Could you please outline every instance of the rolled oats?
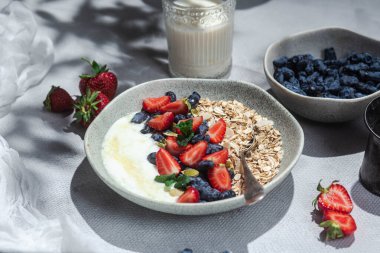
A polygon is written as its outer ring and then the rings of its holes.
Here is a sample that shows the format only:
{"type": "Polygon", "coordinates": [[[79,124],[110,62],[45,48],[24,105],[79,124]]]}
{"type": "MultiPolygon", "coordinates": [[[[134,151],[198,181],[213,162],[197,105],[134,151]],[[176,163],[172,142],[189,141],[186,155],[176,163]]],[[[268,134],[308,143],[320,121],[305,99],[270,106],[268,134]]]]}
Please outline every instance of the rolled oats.
{"type": "Polygon", "coordinates": [[[267,184],[277,175],[283,155],[281,135],[279,131],[273,127],[274,122],[260,115],[254,110],[247,107],[240,102],[235,100],[231,101],[212,101],[208,99],[201,99],[197,109],[200,115],[211,125],[215,123],[219,118],[223,118],[227,124],[227,129],[225,137],[221,145],[228,149],[230,158],[228,167],[234,170],[235,176],[232,181],[232,188],[238,195],[242,194],[242,190],[244,187],[244,178],[241,169],[239,155],[239,151],[249,146],[249,143],[254,136],[258,145],[247,157],[247,162],[253,174],[262,185],[267,184]]]}

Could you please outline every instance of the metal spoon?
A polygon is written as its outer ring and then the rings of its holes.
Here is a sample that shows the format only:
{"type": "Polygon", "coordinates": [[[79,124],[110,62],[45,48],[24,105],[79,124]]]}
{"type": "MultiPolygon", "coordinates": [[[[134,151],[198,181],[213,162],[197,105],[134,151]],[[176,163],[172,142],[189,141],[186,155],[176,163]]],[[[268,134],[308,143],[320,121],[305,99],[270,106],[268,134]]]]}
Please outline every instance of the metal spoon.
{"type": "Polygon", "coordinates": [[[254,136],[253,135],[253,139],[251,141],[251,145],[247,148],[240,151],[240,160],[243,167],[243,170],[245,182],[244,196],[246,203],[246,205],[250,205],[254,203],[258,202],[263,199],[265,195],[263,186],[259,183],[250,170],[246,161],[246,157],[247,153],[253,149],[255,146],[256,148],[257,143],[254,136]]]}

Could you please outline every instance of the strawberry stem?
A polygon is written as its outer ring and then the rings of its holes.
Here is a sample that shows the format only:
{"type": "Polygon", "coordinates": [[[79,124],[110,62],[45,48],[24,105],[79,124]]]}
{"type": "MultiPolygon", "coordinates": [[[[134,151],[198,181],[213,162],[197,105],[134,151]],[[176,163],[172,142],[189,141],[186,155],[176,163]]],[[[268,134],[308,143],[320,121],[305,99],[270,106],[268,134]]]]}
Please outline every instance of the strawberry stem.
{"type": "Polygon", "coordinates": [[[92,62],[89,60],[83,57],[80,59],[86,62],[91,66],[92,70],[92,74],[84,74],[80,75],[80,78],[82,78],[86,79],[95,77],[99,74],[104,72],[108,72],[109,70],[107,67],[107,65],[99,65],[94,59],[92,62]]]}
{"type": "Polygon", "coordinates": [[[320,222],[320,227],[326,228],[327,230],[327,232],[326,239],[331,240],[344,237],[344,234],[341,229],[338,223],[332,220],[328,220],[321,223],[320,222]]]}

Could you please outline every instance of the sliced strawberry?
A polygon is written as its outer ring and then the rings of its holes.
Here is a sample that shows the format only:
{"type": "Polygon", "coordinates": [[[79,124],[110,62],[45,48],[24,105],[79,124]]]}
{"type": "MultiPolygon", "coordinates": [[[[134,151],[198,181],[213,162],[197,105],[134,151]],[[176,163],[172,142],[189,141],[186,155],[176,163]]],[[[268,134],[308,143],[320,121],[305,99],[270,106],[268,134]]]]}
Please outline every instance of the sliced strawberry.
{"type": "Polygon", "coordinates": [[[208,144],[204,141],[200,141],[194,145],[189,149],[182,153],[179,157],[183,164],[184,164],[187,166],[194,168],[202,159],[205,156],[208,144]]]}
{"type": "Polygon", "coordinates": [[[181,167],[177,161],[169,152],[164,149],[160,148],[156,155],[156,163],[158,171],[160,175],[164,175],[179,174],[181,170],[181,167]]]}
{"type": "Polygon", "coordinates": [[[177,115],[178,114],[187,114],[188,112],[188,107],[184,101],[182,100],[178,100],[174,102],[172,102],[161,107],[161,112],[172,112],[177,115]]]}
{"type": "MultiPolygon", "coordinates": [[[[203,118],[202,116],[198,116],[198,117],[191,118],[192,121],[193,119],[192,127],[192,131],[195,133],[199,127],[202,123],[203,122],[203,118]]],[[[177,123],[183,122],[185,122],[191,119],[186,119],[185,120],[181,120],[177,123]]],[[[177,127],[176,132],[179,134],[181,134],[181,132],[177,127]]]]}
{"type": "Polygon", "coordinates": [[[327,239],[331,239],[332,240],[353,234],[356,230],[357,229],[355,221],[351,215],[349,214],[334,211],[328,210],[327,209],[324,213],[323,222],[319,225],[327,230],[327,239]]]}
{"type": "Polygon", "coordinates": [[[225,164],[228,158],[228,151],[227,149],[223,149],[223,150],[213,153],[204,157],[202,160],[208,160],[213,161],[215,165],[224,164],[225,164]]]}
{"type": "Polygon", "coordinates": [[[163,107],[165,105],[170,103],[170,97],[168,96],[162,96],[164,97],[152,98],[147,98],[143,100],[143,109],[148,112],[151,113],[159,112],[162,106],[163,107]]]}
{"type": "Polygon", "coordinates": [[[353,204],[349,194],[345,188],[345,187],[340,184],[335,183],[338,181],[333,181],[331,185],[327,188],[323,188],[319,182],[317,190],[321,192],[318,196],[314,202],[314,206],[318,202],[318,209],[321,211],[327,210],[331,210],[346,213],[350,213],[353,208],[353,204]]]}
{"type": "Polygon", "coordinates": [[[178,199],[177,202],[180,203],[198,203],[200,199],[200,195],[198,190],[197,189],[193,187],[189,187],[178,199]]]}
{"type": "Polygon", "coordinates": [[[208,170],[208,178],[212,187],[222,192],[229,190],[232,188],[231,179],[231,177],[228,171],[224,165],[217,165],[212,168],[208,170]]]}
{"type": "Polygon", "coordinates": [[[190,149],[192,146],[193,145],[189,144],[186,146],[182,146],[178,145],[176,137],[168,136],[166,139],[166,144],[165,148],[168,152],[174,156],[178,156],[186,150],[190,149]]]}
{"type": "Polygon", "coordinates": [[[215,124],[209,128],[208,134],[210,137],[210,142],[213,143],[219,143],[223,140],[226,130],[226,125],[225,121],[221,118],[215,124]]]}
{"type": "Polygon", "coordinates": [[[157,116],[152,119],[148,122],[148,125],[152,128],[156,130],[161,131],[165,130],[171,127],[174,120],[174,115],[172,112],[168,112],[161,115],[157,116]]]}

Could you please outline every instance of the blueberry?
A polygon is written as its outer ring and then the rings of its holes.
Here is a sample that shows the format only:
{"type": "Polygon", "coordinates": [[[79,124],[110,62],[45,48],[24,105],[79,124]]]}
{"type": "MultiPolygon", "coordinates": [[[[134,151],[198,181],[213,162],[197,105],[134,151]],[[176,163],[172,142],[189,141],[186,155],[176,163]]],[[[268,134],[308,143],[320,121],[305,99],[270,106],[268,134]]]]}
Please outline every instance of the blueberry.
{"type": "Polygon", "coordinates": [[[380,62],[374,62],[371,66],[370,64],[369,70],[372,71],[380,71],[380,62]]]}
{"type": "Polygon", "coordinates": [[[188,118],[184,115],[182,114],[177,114],[176,116],[175,114],[174,121],[176,123],[178,123],[180,120],[184,120],[188,118]]]}
{"type": "Polygon", "coordinates": [[[209,143],[207,147],[206,153],[207,155],[210,154],[223,150],[223,146],[219,145],[220,144],[215,144],[209,143]]]}
{"type": "Polygon", "coordinates": [[[163,142],[165,139],[164,135],[163,135],[159,133],[156,133],[152,134],[151,138],[155,141],[159,142],[163,142]]]}
{"type": "Polygon", "coordinates": [[[312,62],[311,62],[307,63],[307,64],[305,68],[305,72],[310,75],[311,74],[314,72],[314,67],[312,62]]]}
{"type": "Polygon", "coordinates": [[[209,128],[208,125],[207,121],[204,121],[199,127],[197,130],[197,134],[198,133],[202,135],[205,135],[209,128]]]}
{"type": "Polygon", "coordinates": [[[331,68],[327,68],[325,74],[326,76],[331,77],[335,77],[339,74],[338,69],[331,68]]]}
{"type": "Polygon", "coordinates": [[[192,144],[198,143],[199,142],[203,140],[204,140],[204,136],[200,134],[195,134],[197,135],[194,135],[190,142],[192,144]]]}
{"type": "Polygon", "coordinates": [[[291,77],[289,80],[289,82],[293,85],[297,87],[299,87],[299,82],[295,77],[291,77]]]}
{"type": "Polygon", "coordinates": [[[316,96],[321,93],[325,90],[325,86],[322,84],[312,83],[314,84],[311,84],[309,88],[309,93],[307,94],[310,94],[312,96],[316,96]]]}
{"type": "Polygon", "coordinates": [[[366,80],[376,82],[376,83],[380,82],[380,71],[378,72],[374,72],[360,71],[360,77],[366,80]]]}
{"type": "Polygon", "coordinates": [[[324,49],[324,60],[335,60],[337,59],[335,51],[333,47],[329,48],[324,49]]]}
{"type": "Polygon", "coordinates": [[[236,196],[236,193],[232,190],[227,190],[229,191],[225,191],[221,193],[219,198],[220,200],[234,197],[236,196]]]}
{"type": "Polygon", "coordinates": [[[353,64],[347,65],[343,67],[343,71],[344,73],[353,74],[357,74],[362,70],[368,70],[369,68],[370,67],[366,64],[362,63],[357,63],[359,64],[353,64]]]}
{"type": "Polygon", "coordinates": [[[366,95],[360,92],[356,92],[355,94],[355,98],[360,98],[366,96],[366,95]]]}
{"type": "Polygon", "coordinates": [[[145,134],[153,132],[153,130],[154,129],[150,128],[146,123],[144,127],[142,130],[139,131],[144,134],[145,134]]]}
{"type": "Polygon", "coordinates": [[[211,138],[207,133],[206,135],[205,135],[203,140],[209,143],[211,138]]]}
{"type": "Polygon", "coordinates": [[[199,162],[199,165],[198,163],[197,169],[201,172],[205,172],[209,169],[213,168],[214,166],[214,162],[209,160],[206,160],[199,162]]]}
{"type": "Polygon", "coordinates": [[[294,77],[294,74],[293,70],[290,69],[286,67],[281,67],[283,68],[278,69],[279,72],[283,74],[285,80],[288,80],[292,77],[294,77]]]}
{"type": "Polygon", "coordinates": [[[327,69],[327,67],[321,59],[317,59],[313,61],[313,63],[314,69],[320,73],[325,73],[325,72],[327,69]]]}
{"type": "Polygon", "coordinates": [[[308,74],[304,71],[300,71],[299,73],[298,71],[298,78],[302,77],[306,77],[307,75],[308,74]]]}
{"type": "Polygon", "coordinates": [[[292,91],[298,94],[302,95],[306,95],[306,93],[301,89],[299,85],[298,86],[296,85],[292,85],[294,84],[285,81],[284,84],[285,87],[291,91],[292,91]]]}
{"type": "Polygon", "coordinates": [[[151,152],[153,153],[150,153],[147,157],[148,160],[151,164],[156,165],[156,152],[151,152]]]}
{"type": "Polygon", "coordinates": [[[335,79],[330,80],[332,81],[326,80],[325,81],[325,90],[326,90],[330,92],[334,92],[334,93],[339,91],[341,88],[341,86],[339,80],[335,79]]]}
{"type": "Polygon", "coordinates": [[[314,72],[306,78],[308,82],[313,81],[314,81],[321,75],[317,72],[314,72]]]}
{"type": "Polygon", "coordinates": [[[165,93],[165,95],[170,97],[170,101],[173,102],[177,101],[176,100],[176,94],[174,93],[175,92],[169,91],[165,93]]]}
{"type": "Polygon", "coordinates": [[[341,65],[340,61],[336,60],[326,60],[325,59],[324,64],[328,67],[336,69],[340,67],[341,65]]]}
{"type": "Polygon", "coordinates": [[[228,169],[229,174],[232,180],[235,176],[235,174],[233,170],[232,169],[228,169]]]}
{"type": "Polygon", "coordinates": [[[348,99],[351,98],[355,98],[355,90],[354,88],[345,86],[339,93],[339,97],[348,99]]]}
{"type": "Polygon", "coordinates": [[[320,94],[320,97],[331,98],[336,99],[340,98],[339,97],[335,95],[330,93],[331,92],[324,92],[320,94]]]}
{"type": "Polygon", "coordinates": [[[340,83],[345,86],[349,86],[351,87],[357,85],[359,83],[359,79],[358,78],[354,76],[349,76],[345,75],[340,78],[340,83]]]}
{"type": "Polygon", "coordinates": [[[221,193],[217,190],[211,187],[208,182],[201,178],[202,177],[197,177],[195,178],[191,178],[190,184],[199,191],[200,195],[200,199],[206,201],[215,201],[219,199],[221,193]]]}
{"type": "Polygon", "coordinates": [[[298,80],[300,85],[302,85],[306,83],[307,83],[307,79],[306,76],[299,76],[298,80]]]}
{"type": "Polygon", "coordinates": [[[276,79],[279,83],[283,83],[284,81],[284,74],[282,72],[276,71],[274,74],[274,75],[275,81],[276,79]]]}
{"type": "Polygon", "coordinates": [[[188,98],[189,103],[190,103],[193,108],[196,107],[197,103],[198,104],[201,97],[195,90],[188,98]]]}
{"type": "Polygon", "coordinates": [[[149,118],[149,114],[145,112],[141,111],[141,112],[136,113],[133,117],[131,121],[131,122],[139,124],[143,122],[149,118]]]}
{"type": "Polygon", "coordinates": [[[193,253],[193,250],[188,248],[183,249],[185,250],[180,251],[180,253],[193,253]]]}
{"type": "Polygon", "coordinates": [[[288,58],[285,56],[283,56],[273,61],[273,64],[276,68],[285,67],[288,61],[288,58]]]}

